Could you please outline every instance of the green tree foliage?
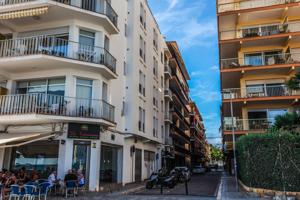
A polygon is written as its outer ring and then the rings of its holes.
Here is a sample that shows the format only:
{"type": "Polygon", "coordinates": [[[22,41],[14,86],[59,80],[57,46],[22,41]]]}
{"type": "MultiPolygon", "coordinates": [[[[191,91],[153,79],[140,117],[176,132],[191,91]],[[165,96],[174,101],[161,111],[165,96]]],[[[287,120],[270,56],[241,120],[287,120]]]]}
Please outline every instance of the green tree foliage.
{"type": "Polygon", "coordinates": [[[276,131],[272,133],[262,134],[251,134],[240,138],[237,143],[237,151],[238,173],[240,180],[246,185],[250,187],[284,191],[300,191],[300,136],[282,130],[280,131],[276,131]]]}
{"type": "Polygon", "coordinates": [[[287,82],[288,87],[293,90],[300,90],[300,73],[297,74],[293,77],[287,82]]]}
{"type": "Polygon", "coordinates": [[[223,153],[221,149],[215,146],[211,145],[210,144],[210,149],[211,159],[214,161],[219,161],[223,160],[223,153]]]}
{"type": "Polygon", "coordinates": [[[299,134],[300,132],[299,125],[300,127],[300,115],[295,112],[291,113],[287,113],[284,115],[277,116],[275,119],[275,123],[274,124],[273,129],[278,130],[284,130],[289,131],[292,133],[294,133],[299,134]]]}

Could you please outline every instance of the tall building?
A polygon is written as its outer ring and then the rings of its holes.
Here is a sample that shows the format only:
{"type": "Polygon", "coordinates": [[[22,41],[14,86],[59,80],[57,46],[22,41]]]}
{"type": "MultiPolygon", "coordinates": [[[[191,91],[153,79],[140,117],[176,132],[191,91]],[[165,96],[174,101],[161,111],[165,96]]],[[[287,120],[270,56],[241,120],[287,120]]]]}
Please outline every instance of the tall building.
{"type": "Polygon", "coordinates": [[[85,176],[88,189],[96,192],[107,186],[142,181],[161,166],[161,152],[164,134],[164,53],[166,44],[146,0],[20,0],[13,1],[5,0],[0,2],[0,95],[0,168],[13,169],[26,168],[29,172],[38,171],[42,178],[47,178],[51,170],[58,170],[58,176],[61,180],[69,169],[82,170],[85,176]]]}
{"type": "Polygon", "coordinates": [[[191,166],[191,147],[190,118],[190,109],[189,105],[190,101],[189,92],[189,87],[187,82],[190,78],[186,68],[177,43],[172,41],[167,43],[168,61],[165,66],[165,81],[166,79],[165,96],[166,106],[165,110],[166,136],[165,138],[167,147],[166,152],[167,158],[165,159],[167,168],[170,169],[174,168],[176,166],[191,166]]]}
{"type": "Polygon", "coordinates": [[[222,117],[222,123],[224,147],[228,154],[228,167],[232,159],[232,132],[236,139],[242,135],[254,133],[264,133],[274,122],[274,118],[285,113],[299,110],[299,104],[298,100],[300,96],[299,92],[290,90],[285,84],[295,73],[299,72],[300,56],[300,27],[299,14],[300,9],[299,0],[248,0],[244,1],[224,0],[217,0],[219,38],[221,81],[221,87],[223,92],[222,117]]]}
{"type": "Polygon", "coordinates": [[[207,166],[208,164],[207,154],[206,149],[206,138],[204,125],[202,116],[195,102],[191,102],[190,105],[190,110],[191,110],[190,114],[190,118],[191,124],[190,122],[191,139],[190,137],[191,145],[191,163],[192,167],[201,165],[203,166],[207,166]]]}

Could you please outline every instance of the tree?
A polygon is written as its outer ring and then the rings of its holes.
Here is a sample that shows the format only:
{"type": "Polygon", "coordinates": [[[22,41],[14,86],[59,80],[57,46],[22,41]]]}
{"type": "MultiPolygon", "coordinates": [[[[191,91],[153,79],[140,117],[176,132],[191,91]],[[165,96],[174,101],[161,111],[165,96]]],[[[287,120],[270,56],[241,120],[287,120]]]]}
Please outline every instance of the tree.
{"type": "Polygon", "coordinates": [[[297,73],[295,76],[290,79],[287,83],[288,87],[293,90],[300,90],[300,73],[297,73]]]}
{"type": "Polygon", "coordinates": [[[223,153],[221,149],[215,146],[211,145],[210,146],[210,152],[212,161],[219,161],[223,160],[223,153]]]}
{"type": "Polygon", "coordinates": [[[284,115],[277,116],[275,119],[275,122],[273,126],[273,129],[278,130],[284,130],[288,131],[292,133],[300,133],[299,127],[300,123],[300,115],[295,112],[291,113],[287,113],[284,115]]]}

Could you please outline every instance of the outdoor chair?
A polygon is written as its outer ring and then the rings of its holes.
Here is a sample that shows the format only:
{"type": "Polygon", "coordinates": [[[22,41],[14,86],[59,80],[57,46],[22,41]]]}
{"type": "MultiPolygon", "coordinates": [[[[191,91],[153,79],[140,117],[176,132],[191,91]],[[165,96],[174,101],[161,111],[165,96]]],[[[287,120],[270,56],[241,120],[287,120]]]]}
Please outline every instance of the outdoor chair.
{"type": "Polygon", "coordinates": [[[39,200],[41,200],[41,197],[44,197],[44,200],[46,200],[48,195],[48,193],[51,187],[51,184],[48,182],[44,182],[40,184],[39,185],[39,193],[38,191],[39,200]]]}
{"type": "Polygon", "coordinates": [[[11,190],[9,196],[9,200],[15,199],[19,200],[20,198],[21,197],[22,197],[24,193],[20,191],[22,190],[21,189],[19,185],[11,185],[10,188],[11,190]]]}
{"type": "Polygon", "coordinates": [[[38,196],[37,193],[37,187],[33,185],[29,185],[27,184],[23,186],[25,187],[24,188],[25,192],[23,198],[23,199],[32,200],[37,196],[38,196]]]}
{"type": "Polygon", "coordinates": [[[65,195],[66,199],[68,196],[68,192],[72,192],[73,194],[73,196],[74,198],[77,191],[78,187],[77,189],[77,182],[72,180],[70,181],[66,181],[65,186],[65,195]]]}
{"type": "Polygon", "coordinates": [[[3,188],[4,188],[2,184],[0,184],[0,200],[4,199],[3,198],[3,188]]]}

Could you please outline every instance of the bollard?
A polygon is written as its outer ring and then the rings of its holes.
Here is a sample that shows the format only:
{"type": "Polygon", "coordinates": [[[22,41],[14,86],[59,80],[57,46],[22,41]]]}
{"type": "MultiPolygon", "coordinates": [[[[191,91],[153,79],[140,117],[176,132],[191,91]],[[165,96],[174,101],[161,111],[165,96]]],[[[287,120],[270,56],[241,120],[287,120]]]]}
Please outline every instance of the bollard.
{"type": "Polygon", "coordinates": [[[162,196],[163,194],[163,184],[161,182],[160,193],[162,196]]]}
{"type": "Polygon", "coordinates": [[[188,182],[189,181],[185,180],[185,185],[186,195],[188,195],[188,182]]]}

